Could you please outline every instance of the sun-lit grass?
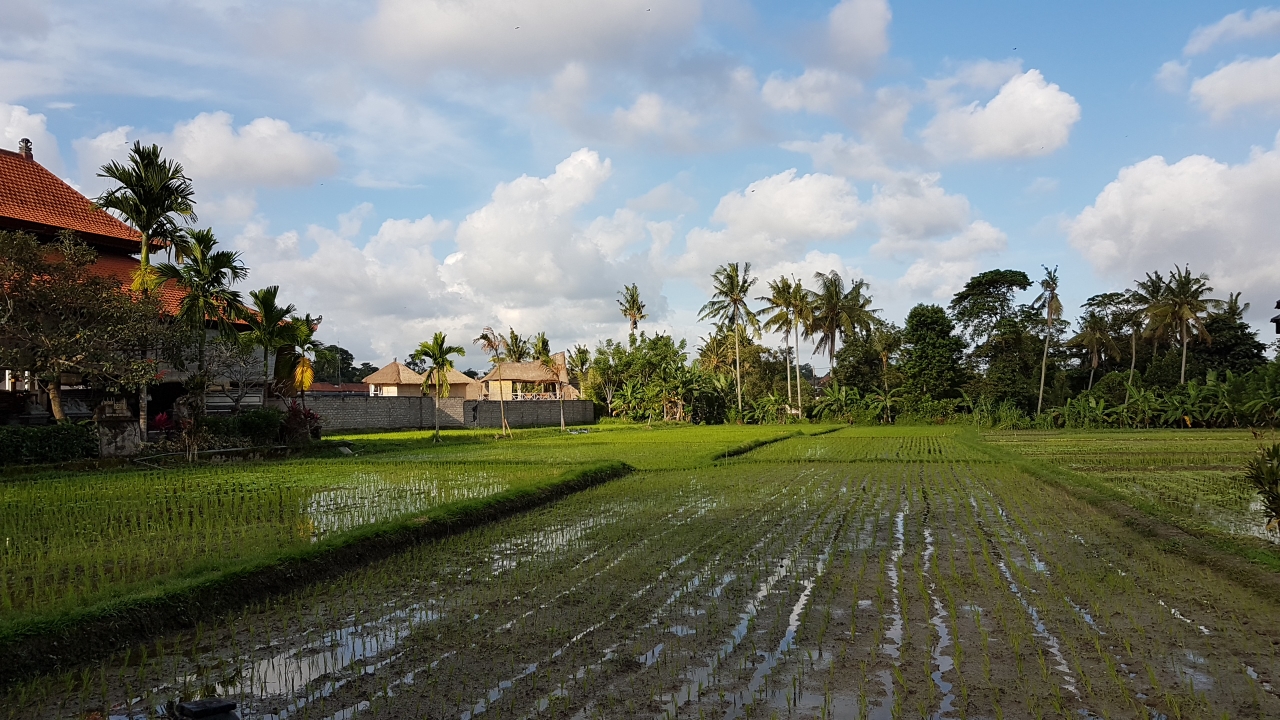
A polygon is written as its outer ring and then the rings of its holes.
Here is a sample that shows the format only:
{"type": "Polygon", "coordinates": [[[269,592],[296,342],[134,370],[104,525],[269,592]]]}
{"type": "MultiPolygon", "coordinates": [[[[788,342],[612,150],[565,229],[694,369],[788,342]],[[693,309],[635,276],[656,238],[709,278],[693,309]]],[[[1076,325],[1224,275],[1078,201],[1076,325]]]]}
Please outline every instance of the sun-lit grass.
{"type": "Polygon", "coordinates": [[[958,428],[905,427],[851,427],[815,437],[799,438],[762,447],[743,456],[743,461],[842,462],[880,461],[887,462],[941,462],[986,460],[985,455],[960,444],[955,438],[958,428]]]}

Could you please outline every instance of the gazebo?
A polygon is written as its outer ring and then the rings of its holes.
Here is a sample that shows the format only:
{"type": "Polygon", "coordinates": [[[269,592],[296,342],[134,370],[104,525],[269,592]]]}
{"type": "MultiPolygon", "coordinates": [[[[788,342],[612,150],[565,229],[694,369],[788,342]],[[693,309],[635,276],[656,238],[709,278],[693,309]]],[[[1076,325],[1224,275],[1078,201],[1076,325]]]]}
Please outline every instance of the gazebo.
{"type": "Polygon", "coordinates": [[[424,377],[396,360],[365,378],[363,382],[369,386],[369,395],[378,396],[422,397],[424,377]]]}
{"type": "Polygon", "coordinates": [[[479,381],[483,384],[486,398],[492,400],[558,400],[562,389],[566,400],[579,399],[579,392],[569,384],[564,352],[558,353],[552,356],[554,368],[540,362],[500,362],[479,381]]]}

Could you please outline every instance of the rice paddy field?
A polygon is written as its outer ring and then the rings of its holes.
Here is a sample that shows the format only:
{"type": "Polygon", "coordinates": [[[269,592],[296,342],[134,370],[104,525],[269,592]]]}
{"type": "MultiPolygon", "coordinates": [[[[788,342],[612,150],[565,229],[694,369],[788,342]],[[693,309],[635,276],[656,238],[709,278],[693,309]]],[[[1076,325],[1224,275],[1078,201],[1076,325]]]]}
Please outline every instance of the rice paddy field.
{"type": "Polygon", "coordinates": [[[1160,454],[1138,434],[1087,444],[1088,434],[980,438],[953,428],[848,428],[822,435],[789,437],[725,458],[726,451],[782,435],[778,428],[639,429],[429,448],[409,438],[352,438],[368,453],[352,460],[405,466],[451,467],[462,487],[479,468],[527,472],[564,462],[624,458],[642,470],[524,514],[420,545],[327,582],[267,598],[192,629],[162,635],[75,670],[31,679],[3,690],[0,718],[153,718],[178,698],[230,697],[244,718],[971,718],[1267,718],[1280,716],[1280,620],[1276,602],[1165,549],[1068,491],[1025,474],[989,446],[1092,473],[1098,468],[1194,474],[1209,466],[1228,476],[1235,446],[1250,450],[1248,435],[1212,434],[1181,463],[1143,463],[1135,456],[1160,454]]]}

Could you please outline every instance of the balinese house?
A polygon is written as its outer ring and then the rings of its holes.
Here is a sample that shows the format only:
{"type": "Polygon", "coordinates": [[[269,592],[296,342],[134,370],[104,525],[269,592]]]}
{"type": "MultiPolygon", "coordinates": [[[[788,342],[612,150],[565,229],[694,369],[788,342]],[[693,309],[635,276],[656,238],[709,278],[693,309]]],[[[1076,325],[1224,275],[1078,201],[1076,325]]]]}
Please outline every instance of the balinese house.
{"type": "MultiPolygon", "coordinates": [[[[460,398],[464,400],[476,400],[481,399],[483,392],[483,384],[479,381],[470,377],[455,369],[449,369],[446,374],[449,388],[447,398],[460,398]]],[[[428,375],[429,380],[426,386],[426,392],[430,397],[435,397],[435,387],[434,376],[428,375]]]]}
{"type": "Polygon", "coordinates": [[[371,375],[367,376],[363,381],[368,387],[368,393],[372,396],[405,397],[423,397],[423,385],[425,377],[395,360],[392,362],[371,375]]]}
{"type": "Polygon", "coordinates": [[[484,387],[484,398],[491,400],[544,400],[549,399],[558,400],[562,391],[566,400],[580,399],[579,391],[570,384],[565,361],[565,354],[561,352],[552,356],[553,368],[541,362],[500,362],[480,380],[484,387]]]}
{"type": "MultiPolygon", "coordinates": [[[[108,213],[94,207],[91,201],[36,161],[30,141],[23,138],[17,152],[0,149],[0,229],[30,233],[42,242],[52,242],[60,231],[71,230],[99,254],[93,271],[118,280],[122,287],[130,287],[139,261],[132,256],[140,252],[141,235],[108,213]]],[[[11,421],[20,418],[29,422],[42,422],[49,416],[47,395],[37,382],[26,376],[6,370],[0,391],[0,411],[11,421]]],[[[90,417],[99,398],[75,376],[64,375],[62,379],[64,410],[72,419],[90,417]]],[[[164,410],[182,391],[180,382],[161,383],[152,389],[153,409],[164,410]]],[[[159,289],[163,307],[170,312],[176,312],[182,292],[170,284],[159,289]]]]}

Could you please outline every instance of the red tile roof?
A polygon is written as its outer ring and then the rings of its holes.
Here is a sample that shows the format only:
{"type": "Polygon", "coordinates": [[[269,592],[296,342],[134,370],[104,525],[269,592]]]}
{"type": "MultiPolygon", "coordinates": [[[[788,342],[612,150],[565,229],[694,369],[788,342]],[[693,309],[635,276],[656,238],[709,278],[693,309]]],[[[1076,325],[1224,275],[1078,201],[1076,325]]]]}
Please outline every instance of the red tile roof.
{"type": "Polygon", "coordinates": [[[140,234],[103,210],[94,208],[92,202],[35,161],[10,151],[0,149],[0,218],[43,227],[51,231],[66,228],[85,235],[86,243],[95,244],[105,241],[114,247],[137,252],[140,246],[140,234]]]}
{"type": "MultiPolygon", "coordinates": [[[[106,254],[100,254],[97,260],[90,270],[94,274],[105,277],[110,277],[119,281],[122,288],[131,288],[139,262],[136,258],[106,254]]],[[[161,285],[158,292],[162,309],[169,315],[175,315],[179,312],[181,300],[186,293],[171,280],[161,285]]]]}

